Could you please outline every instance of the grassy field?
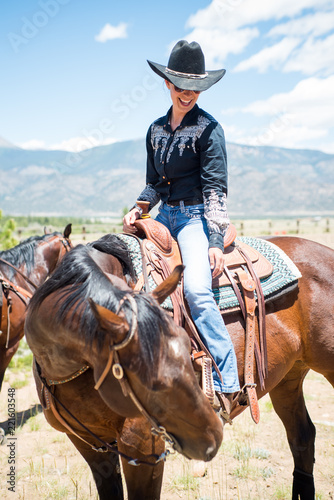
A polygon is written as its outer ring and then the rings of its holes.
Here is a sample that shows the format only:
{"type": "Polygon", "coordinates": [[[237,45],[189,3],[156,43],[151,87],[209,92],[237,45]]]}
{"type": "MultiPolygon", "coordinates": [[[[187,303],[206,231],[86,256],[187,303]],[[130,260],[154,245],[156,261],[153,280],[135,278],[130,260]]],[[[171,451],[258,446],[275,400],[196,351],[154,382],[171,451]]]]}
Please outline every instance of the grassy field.
{"type": "MultiPolygon", "coordinates": [[[[329,246],[334,232],[334,218],[328,217],[278,218],[280,217],[255,219],[233,219],[232,216],[231,221],[236,227],[239,236],[287,235],[296,235],[318,240],[329,246]]],[[[49,232],[58,231],[62,231],[68,223],[72,223],[72,238],[74,242],[80,241],[92,241],[107,233],[122,232],[122,223],[120,218],[79,219],[46,217],[44,218],[19,218],[15,219],[16,225],[16,229],[14,233],[15,238],[20,241],[31,236],[43,234],[45,227],[49,232]]]]}
{"type": "MultiPolygon", "coordinates": [[[[162,500],[287,500],[291,498],[291,490],[293,465],[283,426],[273,410],[269,395],[260,400],[261,421],[257,426],[252,422],[248,409],[234,421],[232,426],[225,426],[224,442],[216,458],[208,464],[204,476],[195,478],[197,463],[187,460],[177,453],[173,454],[166,461],[162,500]]],[[[40,499],[53,499],[76,500],[97,499],[96,489],[88,467],[65,435],[56,431],[47,424],[40,410],[31,371],[31,354],[23,340],[18,354],[14,357],[6,374],[0,398],[0,428],[8,426],[8,391],[14,388],[16,396],[17,427],[16,434],[16,493],[7,490],[6,476],[9,471],[9,449],[6,445],[10,438],[0,447],[0,498],[25,500],[40,499]]],[[[311,372],[304,382],[305,397],[310,415],[317,428],[315,474],[317,500],[334,500],[334,390],[321,375],[311,372]]],[[[258,221],[236,221],[239,234],[252,235],[273,234],[292,234],[297,227],[294,220],[290,224],[266,220],[258,221]]],[[[309,219],[298,223],[299,236],[315,240],[334,248],[333,221],[328,226],[325,219],[317,220],[309,219]]],[[[85,232],[74,232],[73,242],[93,240],[111,230],[107,223],[103,229],[99,226],[85,232]]]]}

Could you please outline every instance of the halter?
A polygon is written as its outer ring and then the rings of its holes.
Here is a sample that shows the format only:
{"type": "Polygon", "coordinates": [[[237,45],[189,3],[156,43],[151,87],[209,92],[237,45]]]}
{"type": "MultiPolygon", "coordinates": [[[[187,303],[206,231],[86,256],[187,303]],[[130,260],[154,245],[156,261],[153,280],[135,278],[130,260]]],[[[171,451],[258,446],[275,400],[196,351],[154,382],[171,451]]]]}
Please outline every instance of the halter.
{"type": "MultiPolygon", "coordinates": [[[[134,392],[126,376],[123,368],[120,362],[118,351],[128,346],[133,339],[137,330],[138,323],[137,318],[138,310],[136,301],[132,296],[128,294],[121,299],[116,312],[117,315],[126,301],[129,302],[132,312],[132,319],[131,326],[125,338],[118,344],[110,344],[108,359],[105,367],[101,375],[94,388],[98,390],[105,380],[111,368],[113,375],[119,382],[124,396],[130,398],[140,412],[151,425],[151,431],[152,435],[160,437],[177,451],[182,453],[182,448],[174,436],[168,433],[164,427],[160,425],[146,410],[134,392]]],[[[51,401],[47,401],[54,415],[69,431],[91,447],[95,451],[104,452],[111,451],[128,460],[128,463],[135,466],[143,464],[153,466],[157,465],[161,460],[165,461],[170,452],[167,450],[160,455],[152,454],[151,457],[155,458],[155,462],[149,462],[142,460],[134,459],[117,450],[114,444],[107,443],[89,429],[71,413],[55,395],[51,390],[51,386],[65,383],[79,376],[87,370],[89,366],[85,365],[71,376],[63,380],[47,380],[41,376],[41,370],[35,358],[35,361],[38,374],[43,385],[55,401],[87,432],[95,439],[104,445],[98,448],[87,441],[75,432],[74,430],[59,413],[51,401]]]]}
{"type": "Polygon", "coordinates": [[[101,386],[110,370],[111,366],[113,375],[119,382],[121,386],[124,397],[130,397],[132,401],[140,412],[151,425],[151,433],[156,436],[160,436],[164,441],[171,445],[175,449],[180,450],[181,448],[175,437],[168,433],[164,427],[158,424],[158,423],[146,410],[134,392],[125,374],[119,358],[118,352],[129,344],[133,338],[137,329],[137,315],[138,311],[136,302],[131,295],[126,295],[120,302],[116,314],[118,314],[126,300],[128,300],[132,310],[132,324],[126,337],[120,344],[110,344],[108,360],[105,368],[94,388],[98,390],[101,386]]]}

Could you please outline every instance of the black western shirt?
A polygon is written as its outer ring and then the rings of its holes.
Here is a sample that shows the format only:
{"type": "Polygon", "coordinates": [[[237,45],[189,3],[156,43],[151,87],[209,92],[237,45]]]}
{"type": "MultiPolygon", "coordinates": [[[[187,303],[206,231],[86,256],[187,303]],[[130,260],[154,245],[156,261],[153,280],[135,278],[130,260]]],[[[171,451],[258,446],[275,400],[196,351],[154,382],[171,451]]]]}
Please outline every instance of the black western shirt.
{"type": "Polygon", "coordinates": [[[170,125],[171,107],[166,115],[153,122],[148,131],[146,139],[147,157],[146,186],[137,200],[150,201],[150,209],[161,200],[166,203],[183,200],[186,205],[189,201],[193,202],[204,203],[204,214],[207,221],[209,233],[209,246],[223,249],[224,237],[229,221],[226,207],[227,185],[227,165],[225,141],[223,129],[215,119],[196,104],[185,116],[179,126],[173,132],[170,125]]]}

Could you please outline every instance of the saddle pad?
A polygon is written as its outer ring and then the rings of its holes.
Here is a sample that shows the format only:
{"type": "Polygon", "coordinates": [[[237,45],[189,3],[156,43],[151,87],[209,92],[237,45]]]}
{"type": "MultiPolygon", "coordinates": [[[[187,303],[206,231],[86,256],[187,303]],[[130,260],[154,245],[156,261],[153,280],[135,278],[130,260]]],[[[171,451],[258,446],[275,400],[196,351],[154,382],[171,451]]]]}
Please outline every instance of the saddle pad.
{"type": "MultiPolygon", "coordinates": [[[[265,300],[266,301],[271,300],[280,295],[284,290],[288,291],[297,286],[299,277],[301,279],[301,274],[297,267],[287,255],[276,245],[271,242],[259,238],[247,237],[240,237],[236,239],[241,241],[259,251],[273,266],[273,271],[271,275],[260,280],[265,300]]],[[[227,312],[231,312],[239,308],[239,302],[231,285],[213,289],[214,297],[221,311],[227,312]]]]}
{"type": "MultiPolygon", "coordinates": [[[[240,241],[259,251],[273,265],[273,273],[267,278],[261,279],[261,283],[265,300],[273,299],[283,290],[291,287],[297,284],[301,275],[298,269],[288,256],[278,247],[274,244],[268,241],[257,238],[249,237],[237,237],[236,242],[240,241]]],[[[232,286],[226,286],[213,289],[214,297],[218,305],[220,310],[226,313],[234,311],[239,309],[239,303],[232,286]]],[[[127,245],[137,278],[142,274],[142,263],[140,245],[137,239],[131,235],[123,234],[116,235],[127,245]]],[[[161,306],[167,309],[173,311],[172,300],[168,297],[161,306]]],[[[156,284],[150,275],[148,280],[151,291],[155,288],[156,284]]]]}

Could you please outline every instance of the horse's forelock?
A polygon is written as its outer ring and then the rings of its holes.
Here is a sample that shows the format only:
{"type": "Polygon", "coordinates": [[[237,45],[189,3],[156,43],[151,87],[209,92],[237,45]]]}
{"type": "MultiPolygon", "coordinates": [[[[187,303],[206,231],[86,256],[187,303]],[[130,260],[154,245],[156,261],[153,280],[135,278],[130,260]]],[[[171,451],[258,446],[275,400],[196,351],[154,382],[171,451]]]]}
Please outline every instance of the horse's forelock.
{"type": "MultiPolygon", "coordinates": [[[[105,342],[87,298],[91,298],[98,304],[116,313],[120,300],[128,293],[115,287],[90,255],[90,249],[94,245],[78,245],[65,255],[60,264],[52,275],[34,294],[29,307],[32,311],[40,306],[45,299],[52,294],[55,294],[54,303],[56,321],[72,330],[77,329],[75,318],[80,315],[80,326],[78,333],[84,338],[85,344],[90,348],[97,340],[97,346],[101,349],[105,342]]],[[[146,296],[142,294],[134,294],[138,307],[138,327],[139,339],[143,353],[147,363],[153,363],[154,355],[160,347],[160,337],[168,329],[164,311],[146,296]]],[[[131,324],[133,313],[129,302],[125,301],[122,308],[127,320],[131,324]]]]}

